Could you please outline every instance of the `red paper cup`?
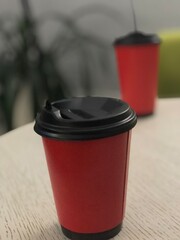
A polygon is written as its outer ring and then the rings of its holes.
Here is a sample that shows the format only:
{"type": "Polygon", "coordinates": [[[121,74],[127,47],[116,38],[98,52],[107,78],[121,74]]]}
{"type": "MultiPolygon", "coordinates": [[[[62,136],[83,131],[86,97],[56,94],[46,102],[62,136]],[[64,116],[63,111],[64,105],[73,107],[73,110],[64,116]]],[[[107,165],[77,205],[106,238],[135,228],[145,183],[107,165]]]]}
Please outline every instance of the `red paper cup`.
{"type": "Polygon", "coordinates": [[[159,47],[160,39],[155,35],[147,35],[137,32],[135,32],[123,37],[116,40],[114,45],[117,62],[117,66],[119,75],[119,80],[122,97],[123,100],[129,103],[129,104],[136,112],[138,116],[144,115],[148,115],[153,113],[155,108],[155,101],[157,94],[158,73],[159,53],[159,47]]]}
{"type": "Polygon", "coordinates": [[[118,234],[121,228],[124,216],[127,182],[129,153],[131,130],[136,124],[136,116],[132,109],[125,103],[120,100],[109,98],[91,97],[85,98],[76,98],[49,103],[45,106],[40,114],[36,117],[35,131],[43,137],[43,141],[57,211],[62,230],[67,237],[71,239],[83,240],[88,239],[98,240],[111,238],[118,234]]]}

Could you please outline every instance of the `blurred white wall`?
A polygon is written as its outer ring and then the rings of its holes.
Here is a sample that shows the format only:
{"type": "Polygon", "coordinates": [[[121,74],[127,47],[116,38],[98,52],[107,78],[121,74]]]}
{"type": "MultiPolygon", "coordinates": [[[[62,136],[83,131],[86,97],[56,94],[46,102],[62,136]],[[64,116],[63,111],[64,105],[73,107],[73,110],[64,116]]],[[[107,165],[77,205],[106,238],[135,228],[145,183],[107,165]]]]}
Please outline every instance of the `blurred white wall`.
{"type": "MultiPolygon", "coordinates": [[[[95,4],[103,4],[113,8],[119,11],[119,16],[122,21],[119,26],[114,23],[109,19],[104,19],[104,17],[96,15],[88,17],[83,20],[83,24],[85,28],[90,30],[95,33],[102,34],[111,40],[115,37],[120,34],[125,34],[133,28],[132,19],[132,15],[130,7],[130,0],[30,0],[31,4],[36,15],[38,16],[44,12],[53,11],[59,11],[71,15],[71,12],[83,6],[95,4]]],[[[156,32],[162,29],[173,28],[180,27],[180,12],[179,14],[180,6],[180,0],[134,0],[134,3],[137,17],[137,21],[139,29],[144,31],[151,32],[156,32]]],[[[20,0],[0,0],[0,14],[8,12],[13,12],[18,14],[20,11],[19,5],[20,0]]]]}
{"type": "MultiPolygon", "coordinates": [[[[97,12],[80,19],[79,23],[84,29],[97,35],[106,38],[111,45],[115,38],[121,35],[123,35],[134,29],[132,13],[130,5],[130,0],[32,0],[30,1],[34,14],[38,18],[41,14],[54,11],[63,13],[71,16],[72,12],[78,10],[79,8],[91,5],[96,4],[98,10],[99,5],[104,5],[113,9],[116,11],[116,16],[118,19],[118,23],[109,18],[104,16],[97,12]]],[[[180,0],[134,0],[134,3],[137,20],[138,29],[149,33],[158,32],[165,29],[180,28],[180,0]]],[[[105,88],[102,83],[94,83],[94,95],[101,95],[118,96],[118,84],[115,66],[114,54],[112,48],[112,61],[114,68],[114,76],[106,82],[105,88]]],[[[15,14],[19,15],[21,11],[20,2],[22,0],[0,0],[0,16],[8,14],[15,14]]],[[[48,40],[53,33],[53,28],[49,27],[44,33],[44,39],[48,40]]],[[[22,123],[22,117],[18,114],[19,118],[16,119],[17,125],[19,125],[18,122],[22,123]]],[[[23,109],[18,105],[17,109],[23,109]]]]}

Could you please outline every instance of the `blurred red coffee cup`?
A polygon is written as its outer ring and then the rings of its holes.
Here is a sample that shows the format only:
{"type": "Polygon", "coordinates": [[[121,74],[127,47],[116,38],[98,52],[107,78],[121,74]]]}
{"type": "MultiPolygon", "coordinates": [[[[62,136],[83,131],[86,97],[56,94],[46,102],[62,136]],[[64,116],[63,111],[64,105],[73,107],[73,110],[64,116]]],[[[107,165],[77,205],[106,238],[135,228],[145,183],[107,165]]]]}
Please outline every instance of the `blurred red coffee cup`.
{"type": "Polygon", "coordinates": [[[128,169],[128,163],[130,146],[131,130],[135,125],[137,120],[135,113],[126,103],[118,99],[98,97],[79,97],[75,98],[62,100],[50,103],[47,101],[46,105],[37,116],[34,130],[42,136],[54,196],[57,212],[63,233],[70,239],[84,240],[89,239],[98,240],[111,238],[118,234],[121,229],[124,216],[128,169]]]}
{"type": "Polygon", "coordinates": [[[159,55],[159,48],[160,40],[156,34],[149,35],[137,31],[120,38],[116,39],[114,45],[116,57],[120,88],[121,92],[121,96],[122,100],[126,101],[136,112],[139,116],[152,114],[155,109],[155,102],[157,94],[158,77],[159,55]]]}

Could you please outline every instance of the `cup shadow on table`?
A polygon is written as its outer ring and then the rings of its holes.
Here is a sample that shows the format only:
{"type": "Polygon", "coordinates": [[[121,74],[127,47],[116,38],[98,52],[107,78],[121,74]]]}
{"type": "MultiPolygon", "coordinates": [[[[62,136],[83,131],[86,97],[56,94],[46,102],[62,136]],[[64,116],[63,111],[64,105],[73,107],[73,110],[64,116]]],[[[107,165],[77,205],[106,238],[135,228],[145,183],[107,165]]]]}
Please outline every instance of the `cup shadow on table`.
{"type": "MultiPolygon", "coordinates": [[[[56,223],[55,223],[50,226],[46,228],[40,229],[37,233],[33,234],[27,239],[34,240],[70,240],[64,236],[62,232],[61,227],[56,223]]],[[[112,238],[108,240],[113,240],[126,239],[129,235],[129,231],[128,229],[129,227],[125,225],[127,224],[123,224],[123,227],[121,231],[118,235],[113,238],[112,238]]],[[[150,233],[149,237],[147,234],[146,238],[147,240],[151,240],[152,239],[152,235],[150,233]]],[[[130,239],[129,237],[128,239],[130,239]]]]}
{"type": "MultiPolygon", "coordinates": [[[[56,223],[51,226],[47,228],[40,229],[37,233],[32,235],[29,239],[32,240],[69,240],[68,238],[63,235],[61,228],[61,227],[56,223]]],[[[122,234],[120,233],[115,237],[108,240],[117,240],[119,236],[119,234],[122,234]]]]}

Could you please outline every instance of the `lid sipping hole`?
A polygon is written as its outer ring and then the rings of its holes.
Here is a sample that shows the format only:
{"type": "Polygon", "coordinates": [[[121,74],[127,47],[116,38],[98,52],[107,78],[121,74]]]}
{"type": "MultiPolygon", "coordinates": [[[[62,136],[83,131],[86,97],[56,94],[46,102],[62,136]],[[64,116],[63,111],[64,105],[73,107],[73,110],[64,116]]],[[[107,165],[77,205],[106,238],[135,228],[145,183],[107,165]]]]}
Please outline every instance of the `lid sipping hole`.
{"type": "Polygon", "coordinates": [[[71,120],[69,119],[77,120],[88,119],[92,119],[94,116],[82,110],[76,109],[58,109],[54,107],[52,108],[54,109],[53,114],[57,117],[55,118],[62,119],[67,119],[71,120]]]}
{"type": "Polygon", "coordinates": [[[59,112],[62,118],[65,119],[71,119],[71,117],[67,115],[69,114],[65,113],[70,109],[66,110],[61,109],[60,111],[59,109],[59,112]]]}
{"type": "Polygon", "coordinates": [[[66,114],[66,110],[60,110],[55,108],[55,111],[52,113],[57,117],[55,118],[62,119],[70,119],[72,118],[67,115],[69,114],[66,114]]]}

